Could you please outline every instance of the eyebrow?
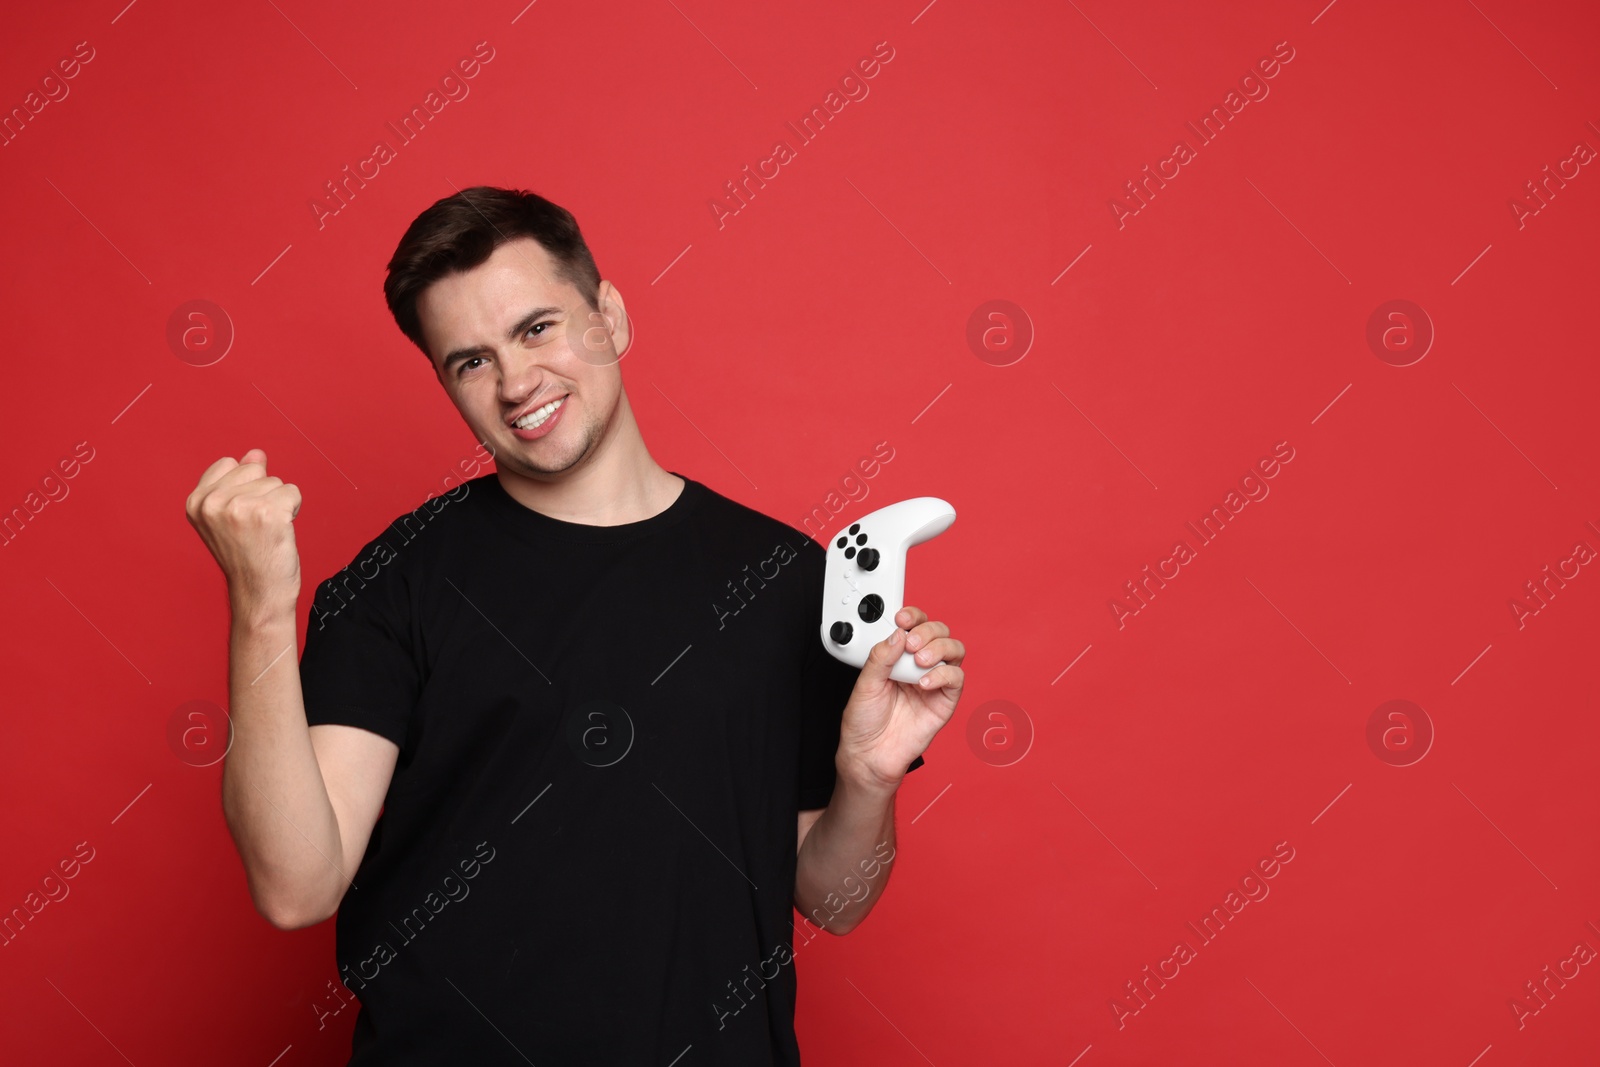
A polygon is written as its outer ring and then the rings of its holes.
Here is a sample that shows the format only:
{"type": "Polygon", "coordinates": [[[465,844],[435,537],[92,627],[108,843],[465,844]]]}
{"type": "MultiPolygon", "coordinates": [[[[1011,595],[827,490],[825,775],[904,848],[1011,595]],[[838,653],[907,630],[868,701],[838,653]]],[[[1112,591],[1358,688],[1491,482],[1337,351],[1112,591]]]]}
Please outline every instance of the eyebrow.
{"type": "MultiPolygon", "coordinates": [[[[520,318],[507,330],[506,341],[516,341],[540,319],[550,315],[562,313],[563,309],[558,307],[538,307],[529,311],[520,318]]],[[[441,364],[442,371],[448,372],[455,363],[478,356],[492,355],[494,350],[489,346],[480,344],[453,350],[445,356],[441,364]]]]}

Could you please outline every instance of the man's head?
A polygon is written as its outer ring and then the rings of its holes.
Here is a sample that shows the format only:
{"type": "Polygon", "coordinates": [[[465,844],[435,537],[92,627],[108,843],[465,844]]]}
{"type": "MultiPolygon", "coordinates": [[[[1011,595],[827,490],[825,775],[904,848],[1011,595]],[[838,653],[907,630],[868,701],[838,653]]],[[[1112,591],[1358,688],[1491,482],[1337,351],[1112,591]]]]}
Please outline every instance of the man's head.
{"type": "Polygon", "coordinates": [[[429,359],[440,382],[477,438],[491,447],[501,470],[541,481],[551,480],[590,458],[608,440],[619,412],[627,412],[618,363],[632,336],[619,292],[600,276],[572,214],[530,192],[478,186],[436,202],[413,221],[391,257],[383,290],[398,327],[429,359]],[[560,399],[562,405],[535,431],[515,428],[512,423],[560,399]]]}

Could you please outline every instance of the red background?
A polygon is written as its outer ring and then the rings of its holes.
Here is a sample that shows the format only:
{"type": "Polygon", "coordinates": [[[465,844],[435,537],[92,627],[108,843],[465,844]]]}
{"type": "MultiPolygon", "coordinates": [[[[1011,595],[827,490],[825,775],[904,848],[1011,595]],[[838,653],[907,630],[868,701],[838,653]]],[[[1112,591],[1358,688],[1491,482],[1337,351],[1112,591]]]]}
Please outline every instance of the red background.
{"type": "Polygon", "coordinates": [[[1520,221],[1510,201],[1582,143],[1599,148],[1594,8],[1574,3],[1268,4],[851,4],[774,8],[700,0],[625,5],[392,3],[357,12],[294,0],[238,7],[110,1],[8,13],[0,101],[9,111],[85,39],[95,55],[0,151],[8,346],[0,509],[20,508],[81,441],[94,456],[2,549],[8,736],[0,785],[7,825],[0,908],[16,908],[81,841],[95,856],[0,954],[7,1062],[342,1064],[355,1008],[317,1022],[334,969],[332,923],[283,934],[255,914],[219,806],[220,765],[193,767],[168,737],[182,704],[226,701],[226,591],[182,504],[211,461],[263,446],[270,470],[301,487],[302,635],[311,591],[389,519],[420,504],[477,445],[380,298],[383,266],[407,223],[432,201],[475,183],[530,188],[571,209],[638,326],[623,380],[656,460],[793,525],[845,483],[869,489],[829,526],[909,495],[945,496],[960,518],[912,556],[908,594],[968,645],[963,703],[898,796],[900,849],[890,890],[860,930],[799,948],[801,1047],[812,1064],[1581,1064],[1600,1048],[1600,972],[1588,965],[1519,1021],[1510,1000],[1584,944],[1600,951],[1595,640],[1600,581],[1586,565],[1520,626],[1510,601],[1582,543],[1599,549],[1592,320],[1600,179],[1591,163],[1520,221]],[[310,202],[482,40],[495,50],[469,88],[320,228],[310,202]],[[1295,451],[1268,487],[1121,627],[1109,604],[1282,441],[1295,451]],[[1395,367],[1366,342],[1368,318],[1398,298],[1420,305],[1437,336],[1421,361],[1395,367]],[[215,302],[237,333],[224,359],[198,367],[167,342],[168,317],[193,298],[215,302]],[[1295,854],[1212,945],[1187,930],[1281,841],[1295,854]],[[996,298],[1017,304],[1036,337],[1020,361],[967,345],[974,310],[996,298]],[[1203,148],[1188,129],[1283,41],[1294,58],[1203,148]],[[894,55],[809,145],[788,130],[881,41],[894,55]],[[1435,736],[1421,760],[1404,766],[1406,732],[1369,746],[1368,718],[1395,698],[1419,705],[1435,736]],[[1120,226],[1110,201],[1182,137],[1198,155],[1120,226]],[[720,228],[710,202],[783,137],[797,155],[720,228]],[[1111,1003],[1183,938],[1198,954],[1135,1015],[1111,1003]],[[895,452],[869,482],[846,477],[880,440],[895,452]]]}

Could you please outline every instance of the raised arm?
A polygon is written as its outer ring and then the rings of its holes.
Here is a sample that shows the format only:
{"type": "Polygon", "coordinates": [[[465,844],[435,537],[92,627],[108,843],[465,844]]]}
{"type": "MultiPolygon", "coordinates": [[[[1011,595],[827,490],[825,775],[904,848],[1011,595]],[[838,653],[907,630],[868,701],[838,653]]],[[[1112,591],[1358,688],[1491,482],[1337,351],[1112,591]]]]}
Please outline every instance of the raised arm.
{"type": "Polygon", "coordinates": [[[307,726],[298,670],[296,609],[300,588],[300,570],[292,523],[302,503],[297,487],[266,475],[265,452],[252,448],[239,463],[227,456],[208,467],[186,503],[186,514],[226,576],[230,603],[229,686],[232,739],[222,774],[223,813],[242,860],[255,907],[279,929],[294,929],[323,921],[336,911],[365,849],[399,754],[393,742],[354,727],[307,726]]]}

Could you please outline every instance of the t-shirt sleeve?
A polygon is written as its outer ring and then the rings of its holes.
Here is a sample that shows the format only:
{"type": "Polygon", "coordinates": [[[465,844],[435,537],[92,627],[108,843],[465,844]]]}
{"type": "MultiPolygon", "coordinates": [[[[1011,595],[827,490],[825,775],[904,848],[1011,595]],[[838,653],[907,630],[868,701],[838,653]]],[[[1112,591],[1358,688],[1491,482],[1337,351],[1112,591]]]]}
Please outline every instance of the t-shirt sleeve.
{"type": "MultiPolygon", "coordinates": [[[[807,601],[801,714],[802,720],[799,783],[799,810],[815,810],[828,806],[836,781],[835,757],[839,743],[843,711],[861,670],[832,656],[821,642],[823,580],[826,562],[825,550],[809,537],[802,537],[799,562],[804,569],[807,601]]],[[[907,767],[907,774],[925,763],[920,755],[907,767]]]]}
{"type": "Polygon", "coordinates": [[[404,749],[420,688],[420,676],[413,647],[407,579],[398,556],[380,536],[367,544],[351,564],[317,586],[299,669],[308,726],[335,724],[355,726],[377,733],[404,749]]]}

